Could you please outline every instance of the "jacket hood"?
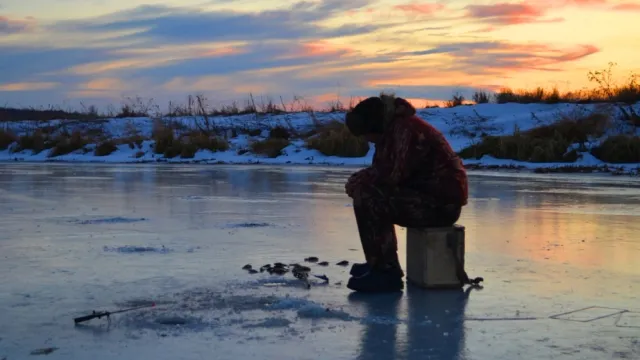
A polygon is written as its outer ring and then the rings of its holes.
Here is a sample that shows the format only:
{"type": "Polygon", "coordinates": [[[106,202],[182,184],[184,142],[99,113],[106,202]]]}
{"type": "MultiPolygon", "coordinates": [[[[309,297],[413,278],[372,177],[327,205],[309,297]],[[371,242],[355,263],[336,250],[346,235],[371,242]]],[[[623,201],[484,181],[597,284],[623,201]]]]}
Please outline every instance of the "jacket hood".
{"type": "Polygon", "coordinates": [[[383,127],[386,129],[392,121],[393,121],[397,118],[411,117],[415,115],[416,111],[415,107],[403,98],[397,97],[392,94],[387,94],[381,93],[380,98],[384,105],[383,123],[383,127]]]}
{"type": "Polygon", "coordinates": [[[383,133],[395,119],[414,116],[417,110],[405,99],[382,93],[377,97],[370,97],[360,102],[350,111],[346,115],[345,122],[350,131],[357,136],[369,133],[383,133]]]}

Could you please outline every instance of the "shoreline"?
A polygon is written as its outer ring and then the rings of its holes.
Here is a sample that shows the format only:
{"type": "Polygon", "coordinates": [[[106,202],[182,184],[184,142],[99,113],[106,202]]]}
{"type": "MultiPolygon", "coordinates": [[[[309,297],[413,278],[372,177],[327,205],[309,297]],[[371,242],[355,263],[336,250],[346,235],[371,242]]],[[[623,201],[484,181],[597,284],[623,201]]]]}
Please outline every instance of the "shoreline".
{"type": "MultiPolygon", "coordinates": [[[[187,116],[168,119],[156,119],[148,117],[104,119],[96,123],[92,122],[55,120],[35,124],[25,121],[6,123],[4,130],[9,136],[4,138],[4,150],[0,150],[0,164],[8,163],[159,164],[246,165],[279,166],[295,165],[357,168],[371,165],[376,146],[370,143],[366,150],[344,131],[343,113],[324,113],[310,114],[301,112],[289,114],[274,114],[257,118],[252,115],[221,116],[211,119],[211,133],[199,129],[205,119],[187,116]]],[[[484,104],[450,108],[418,109],[417,115],[440,131],[460,157],[467,170],[508,171],[553,174],[583,173],[640,176],[640,162],[621,163],[620,161],[635,161],[633,148],[640,145],[640,126],[631,129],[627,123],[623,131],[612,125],[621,126],[615,111],[605,116],[611,123],[601,124],[608,130],[588,135],[571,135],[574,127],[589,125],[589,116],[602,115],[594,105],[566,104],[484,104]],[[623,133],[634,138],[633,142],[617,140],[599,153],[592,152],[609,139],[614,139],[623,133]],[[523,132],[539,129],[549,132],[548,126],[556,126],[553,134],[543,134],[531,139],[524,136],[523,132]],[[482,143],[487,137],[498,138],[481,148],[469,149],[482,143]],[[626,148],[628,152],[621,155],[603,157],[602,153],[617,153],[626,148]]]]}
{"type": "MultiPolygon", "coordinates": [[[[204,159],[197,160],[191,159],[170,159],[159,158],[143,160],[121,161],[107,160],[49,159],[43,160],[39,159],[29,160],[21,159],[17,160],[5,159],[0,159],[0,165],[19,164],[46,165],[51,164],[80,165],[177,165],[245,166],[294,167],[321,167],[357,169],[369,166],[370,162],[354,163],[342,163],[335,161],[322,161],[310,162],[290,161],[286,162],[278,161],[267,161],[277,159],[255,159],[255,161],[228,161],[204,159]]],[[[506,172],[558,175],[574,174],[597,175],[623,176],[632,178],[640,176],[640,164],[625,164],[621,165],[609,164],[592,165],[563,163],[551,166],[538,165],[534,163],[518,164],[500,164],[482,163],[475,161],[463,165],[470,174],[477,171],[501,173],[506,172]]]]}

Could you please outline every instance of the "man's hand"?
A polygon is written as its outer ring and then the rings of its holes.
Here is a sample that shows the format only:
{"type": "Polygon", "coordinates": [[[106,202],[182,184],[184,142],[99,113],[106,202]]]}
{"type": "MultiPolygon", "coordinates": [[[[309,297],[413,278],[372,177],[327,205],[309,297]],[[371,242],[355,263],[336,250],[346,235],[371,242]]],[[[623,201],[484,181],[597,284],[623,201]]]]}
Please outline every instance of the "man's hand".
{"type": "Polygon", "coordinates": [[[351,175],[348,180],[345,186],[345,192],[349,197],[353,197],[355,191],[357,187],[364,183],[372,181],[373,179],[372,168],[365,168],[351,175]]]}
{"type": "Polygon", "coordinates": [[[353,197],[353,194],[356,188],[357,184],[358,183],[350,181],[346,183],[345,188],[345,192],[349,197],[353,197]]]}

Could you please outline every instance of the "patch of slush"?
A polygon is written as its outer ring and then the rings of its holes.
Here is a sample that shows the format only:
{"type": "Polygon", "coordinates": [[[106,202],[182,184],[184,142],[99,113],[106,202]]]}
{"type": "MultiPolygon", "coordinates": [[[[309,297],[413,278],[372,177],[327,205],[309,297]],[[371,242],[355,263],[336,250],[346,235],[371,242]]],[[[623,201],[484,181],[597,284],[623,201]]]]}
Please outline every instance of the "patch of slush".
{"type": "Polygon", "coordinates": [[[359,319],[341,310],[331,309],[320,305],[315,303],[308,303],[302,307],[297,310],[297,314],[299,318],[318,319],[336,319],[338,320],[351,321],[359,319]]]}
{"type": "Polygon", "coordinates": [[[155,311],[141,311],[136,313],[132,312],[127,316],[122,316],[119,325],[124,325],[129,331],[150,331],[155,332],[160,336],[165,336],[170,335],[177,336],[185,332],[197,332],[214,330],[221,325],[215,318],[202,316],[202,315],[185,314],[174,311],[166,310],[159,314],[155,311]]]}
{"type": "Polygon", "coordinates": [[[155,304],[167,304],[172,302],[158,302],[146,299],[134,299],[130,300],[121,302],[117,302],[115,305],[125,308],[132,308],[137,307],[146,306],[150,307],[155,304]]]}
{"type": "MultiPolygon", "coordinates": [[[[252,288],[274,287],[293,288],[306,288],[305,283],[299,279],[293,278],[287,278],[279,276],[271,276],[273,277],[261,278],[237,286],[242,286],[247,289],[252,288]]],[[[319,286],[324,286],[330,284],[328,277],[325,275],[318,275],[312,270],[310,274],[313,277],[309,277],[308,280],[312,287],[319,286]],[[314,280],[317,278],[323,281],[314,280]],[[324,278],[318,277],[323,276],[324,278]]],[[[292,276],[289,272],[286,276],[292,276]]]]}
{"type": "Polygon", "coordinates": [[[224,227],[229,228],[251,228],[266,227],[270,227],[274,226],[274,224],[266,223],[260,223],[246,222],[243,222],[239,223],[229,223],[224,227]]]}
{"type": "Polygon", "coordinates": [[[195,195],[184,195],[177,198],[181,200],[194,201],[219,201],[241,203],[263,203],[267,204],[272,203],[278,203],[282,200],[258,199],[243,199],[245,198],[240,199],[236,197],[224,196],[217,196],[195,195]]]}
{"type": "Polygon", "coordinates": [[[145,221],[149,219],[143,218],[136,218],[114,217],[110,217],[108,218],[102,218],[86,220],[71,220],[69,221],[83,225],[98,224],[108,224],[127,223],[131,223],[145,221]]]}
{"type": "MultiPolygon", "coordinates": [[[[248,331],[259,331],[261,337],[296,337],[299,333],[295,328],[309,327],[303,321],[313,321],[314,327],[331,327],[334,322],[367,322],[367,318],[360,318],[349,313],[338,307],[313,300],[306,289],[298,289],[296,293],[266,293],[238,285],[233,285],[222,288],[198,288],[167,295],[164,299],[137,299],[126,301],[120,304],[126,306],[156,303],[156,307],[148,309],[136,310],[118,315],[117,325],[135,338],[150,333],[154,336],[174,336],[205,331],[217,337],[239,336],[246,340],[248,331]],[[285,332],[272,331],[278,328],[285,332]]],[[[375,323],[386,323],[382,320],[375,323]]]]}
{"type": "Polygon", "coordinates": [[[281,317],[271,317],[258,322],[253,324],[246,324],[241,327],[246,328],[272,328],[287,327],[294,323],[287,318],[281,317]]]}
{"type": "MultiPolygon", "coordinates": [[[[135,299],[120,303],[124,307],[157,303],[155,308],[119,314],[118,324],[130,335],[137,338],[150,334],[154,336],[177,336],[189,333],[205,332],[219,338],[238,337],[245,340],[255,336],[265,340],[271,338],[296,338],[309,330],[310,320],[314,331],[334,329],[348,324],[390,326],[409,323],[410,319],[399,318],[394,314],[361,314],[356,307],[343,304],[326,303],[319,299],[314,299],[314,294],[300,285],[302,281],[280,278],[279,281],[269,277],[258,281],[228,283],[222,287],[207,287],[197,288],[166,295],[161,299],[135,299]],[[269,288],[267,284],[276,282],[285,287],[279,289],[269,288]]],[[[440,324],[422,321],[413,325],[439,331],[440,324]]],[[[443,312],[438,320],[459,321],[457,315],[443,312]]]]}
{"type": "Polygon", "coordinates": [[[103,250],[107,252],[132,253],[143,253],[147,252],[160,253],[166,253],[173,252],[173,249],[167,248],[163,245],[161,247],[143,246],[128,245],[124,246],[114,247],[103,246],[103,250]]]}

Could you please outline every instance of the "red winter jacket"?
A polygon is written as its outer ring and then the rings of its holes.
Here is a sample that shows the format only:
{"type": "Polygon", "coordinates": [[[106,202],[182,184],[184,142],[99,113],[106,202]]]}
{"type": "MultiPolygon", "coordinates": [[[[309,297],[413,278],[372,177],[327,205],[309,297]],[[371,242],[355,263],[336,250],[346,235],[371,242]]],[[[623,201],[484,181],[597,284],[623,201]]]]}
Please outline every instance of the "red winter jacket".
{"type": "Polygon", "coordinates": [[[376,145],[376,149],[371,167],[362,170],[367,173],[364,178],[375,183],[400,187],[405,187],[415,190],[436,202],[435,206],[451,204],[462,206],[466,205],[468,200],[468,179],[461,160],[451,147],[442,133],[416,115],[415,109],[405,101],[402,108],[396,110],[393,120],[389,121],[381,140],[376,145]]]}

